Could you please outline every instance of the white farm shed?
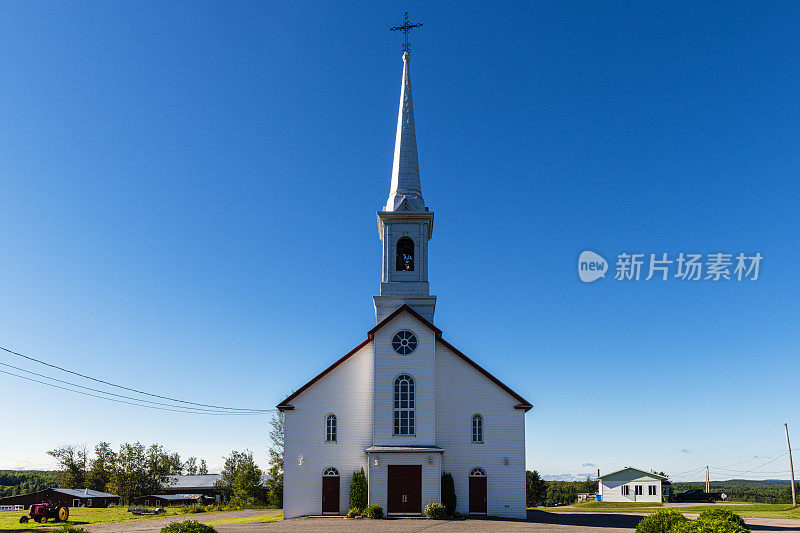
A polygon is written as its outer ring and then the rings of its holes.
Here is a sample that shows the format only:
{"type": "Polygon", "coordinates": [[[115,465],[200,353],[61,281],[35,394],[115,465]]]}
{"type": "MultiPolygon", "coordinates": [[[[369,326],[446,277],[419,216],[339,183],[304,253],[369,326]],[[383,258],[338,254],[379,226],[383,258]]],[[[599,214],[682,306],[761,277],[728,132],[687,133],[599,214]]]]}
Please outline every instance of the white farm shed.
{"type": "Polygon", "coordinates": [[[667,478],[657,474],[633,467],[627,467],[599,477],[598,482],[598,491],[602,501],[611,502],[662,502],[662,484],[667,478]]]}

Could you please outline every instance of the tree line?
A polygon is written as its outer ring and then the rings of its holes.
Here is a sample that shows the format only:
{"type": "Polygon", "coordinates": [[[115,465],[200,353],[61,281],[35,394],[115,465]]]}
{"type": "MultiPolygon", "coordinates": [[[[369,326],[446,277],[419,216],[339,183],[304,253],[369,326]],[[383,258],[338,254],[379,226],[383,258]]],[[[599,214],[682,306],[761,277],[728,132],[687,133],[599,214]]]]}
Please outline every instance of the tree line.
{"type": "MultiPolygon", "coordinates": [[[[109,443],[101,442],[95,446],[92,455],[86,445],[65,444],[46,452],[57,460],[58,470],[47,475],[31,476],[21,472],[18,477],[10,476],[7,484],[4,478],[0,478],[0,485],[13,485],[9,495],[37,491],[56,486],[79,489],[87,488],[119,495],[126,504],[140,496],[160,493],[168,484],[170,476],[208,474],[208,468],[205,459],[190,457],[184,462],[178,453],[169,451],[159,444],[145,445],[139,442],[121,444],[118,451],[114,451],[109,443]]],[[[269,462],[270,466],[266,476],[257,464],[251,451],[232,451],[230,455],[224,458],[225,463],[216,485],[225,500],[235,506],[247,506],[267,504],[282,508],[283,498],[284,416],[280,413],[271,419],[269,462]]]]}
{"type": "Polygon", "coordinates": [[[170,476],[189,474],[208,474],[206,460],[192,457],[183,462],[178,453],[165,450],[161,444],[145,445],[139,442],[122,444],[116,453],[108,442],[101,442],[94,447],[94,453],[91,457],[87,445],[65,444],[46,452],[55,458],[58,465],[57,482],[59,487],[81,489],[86,488],[120,495],[126,503],[139,496],[156,493],[163,489],[170,476]]]}
{"type": "Polygon", "coordinates": [[[574,481],[547,481],[542,479],[537,470],[532,471],[526,471],[526,502],[528,506],[545,506],[568,505],[576,502],[579,493],[596,493],[598,489],[598,484],[597,480],[574,481]]]}

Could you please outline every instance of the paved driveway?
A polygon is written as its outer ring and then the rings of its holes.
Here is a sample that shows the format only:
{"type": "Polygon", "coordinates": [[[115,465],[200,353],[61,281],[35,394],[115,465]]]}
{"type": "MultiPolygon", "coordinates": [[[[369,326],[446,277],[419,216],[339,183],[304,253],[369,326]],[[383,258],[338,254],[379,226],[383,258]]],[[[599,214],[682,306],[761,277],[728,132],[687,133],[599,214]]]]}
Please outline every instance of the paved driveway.
{"type": "MultiPolygon", "coordinates": [[[[299,518],[277,522],[213,526],[220,533],[283,533],[287,532],[352,533],[370,532],[409,533],[423,532],[428,533],[493,532],[553,532],[602,533],[633,532],[642,515],[623,513],[584,513],[531,511],[526,521],[490,519],[473,519],[457,521],[437,521],[425,519],[390,519],[378,521],[362,519],[348,520],[341,517],[321,517],[299,518]]],[[[99,524],[87,527],[91,533],[158,533],[166,522],[161,520],[144,521],[103,525],[99,524]]],[[[747,519],[752,531],[779,533],[800,532],[800,521],[788,519],[747,519]]],[[[243,511],[238,513],[263,513],[263,511],[243,511]]],[[[201,520],[209,520],[212,515],[205,515],[201,520]]],[[[243,514],[230,513],[231,517],[243,514]]],[[[214,518],[222,517],[215,514],[214,518]]]]}

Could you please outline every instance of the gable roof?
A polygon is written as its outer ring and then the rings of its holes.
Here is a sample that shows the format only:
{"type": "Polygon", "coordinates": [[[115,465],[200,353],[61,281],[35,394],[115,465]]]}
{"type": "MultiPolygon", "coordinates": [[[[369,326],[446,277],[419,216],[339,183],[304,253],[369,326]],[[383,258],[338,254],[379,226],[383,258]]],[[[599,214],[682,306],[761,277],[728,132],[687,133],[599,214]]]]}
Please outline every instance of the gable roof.
{"type": "Polygon", "coordinates": [[[633,467],[628,466],[613,472],[608,473],[598,477],[598,479],[602,479],[606,477],[610,476],[629,470],[637,471],[653,477],[659,478],[663,480],[667,480],[667,477],[645,470],[633,467]]]}
{"type": "Polygon", "coordinates": [[[367,332],[367,338],[357,346],[293,393],[279,404],[277,408],[282,411],[295,409],[290,402],[311,386],[352,356],[367,344],[373,340],[375,332],[379,330],[402,312],[407,312],[434,332],[435,340],[441,343],[455,354],[513,397],[519,402],[514,408],[528,411],[533,407],[530,403],[486,370],[442,338],[442,331],[408,305],[404,303],[374,327],[367,332]]]}
{"type": "Polygon", "coordinates": [[[166,488],[171,489],[180,489],[191,488],[195,489],[199,488],[208,489],[213,489],[217,480],[221,479],[221,474],[199,474],[197,475],[179,475],[171,476],[167,479],[166,488]]]}
{"type": "Polygon", "coordinates": [[[83,498],[99,498],[103,497],[112,498],[119,498],[119,496],[114,494],[98,491],[91,489],[83,489],[61,488],[53,488],[52,491],[74,497],[83,498]]]}

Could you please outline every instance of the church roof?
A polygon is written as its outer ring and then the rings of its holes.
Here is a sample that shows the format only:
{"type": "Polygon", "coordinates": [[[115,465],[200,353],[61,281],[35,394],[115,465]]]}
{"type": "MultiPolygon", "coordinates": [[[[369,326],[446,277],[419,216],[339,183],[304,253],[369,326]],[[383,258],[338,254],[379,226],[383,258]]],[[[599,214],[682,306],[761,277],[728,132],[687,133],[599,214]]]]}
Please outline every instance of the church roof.
{"type": "Polygon", "coordinates": [[[513,397],[519,402],[514,408],[528,411],[533,407],[530,403],[490,373],[459,350],[442,338],[442,331],[405,303],[389,315],[374,327],[368,331],[366,339],[353,349],[320,373],[276,406],[281,411],[294,409],[290,402],[357,352],[368,343],[372,341],[375,333],[402,312],[407,312],[434,332],[436,340],[441,343],[455,354],[513,397]]]}
{"type": "Polygon", "coordinates": [[[423,212],[427,210],[422,196],[415,127],[411,87],[410,64],[410,55],[406,52],[403,56],[404,65],[402,78],[401,93],[392,170],[390,194],[384,210],[391,212],[423,212]]]}

